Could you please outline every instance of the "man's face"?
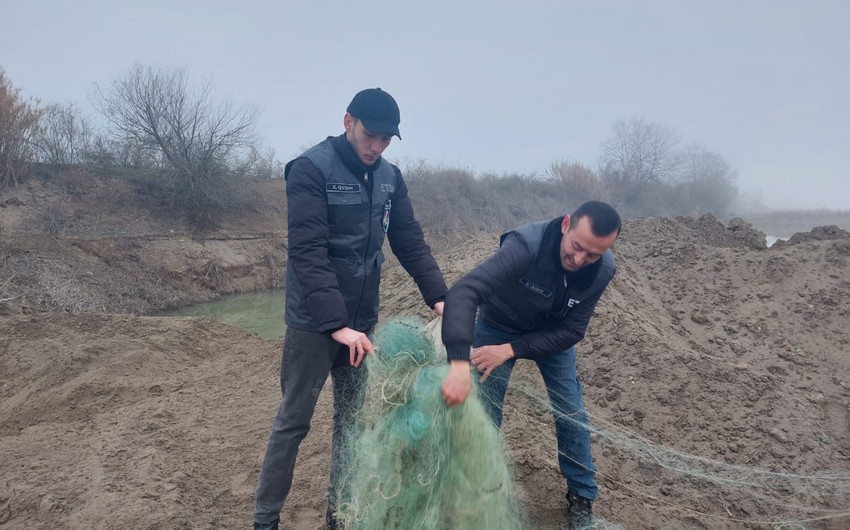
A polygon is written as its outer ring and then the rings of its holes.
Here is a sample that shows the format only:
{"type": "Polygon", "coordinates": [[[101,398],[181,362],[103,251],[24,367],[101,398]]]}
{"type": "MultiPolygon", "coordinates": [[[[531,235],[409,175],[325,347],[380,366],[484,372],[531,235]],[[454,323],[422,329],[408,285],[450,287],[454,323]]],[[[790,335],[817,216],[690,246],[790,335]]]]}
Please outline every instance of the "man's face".
{"type": "Polygon", "coordinates": [[[351,145],[360,160],[364,165],[369,166],[375,163],[391,142],[393,136],[382,134],[374,134],[368,131],[363,125],[361,121],[346,113],[344,118],[344,122],[346,133],[346,138],[351,145]]]}
{"type": "Polygon", "coordinates": [[[568,214],[562,223],[561,230],[563,235],[560,247],[560,258],[562,267],[567,271],[574,272],[599,260],[602,256],[613,244],[617,238],[618,232],[614,232],[607,236],[597,236],[592,232],[590,218],[585,216],[573,222],[568,214]]]}

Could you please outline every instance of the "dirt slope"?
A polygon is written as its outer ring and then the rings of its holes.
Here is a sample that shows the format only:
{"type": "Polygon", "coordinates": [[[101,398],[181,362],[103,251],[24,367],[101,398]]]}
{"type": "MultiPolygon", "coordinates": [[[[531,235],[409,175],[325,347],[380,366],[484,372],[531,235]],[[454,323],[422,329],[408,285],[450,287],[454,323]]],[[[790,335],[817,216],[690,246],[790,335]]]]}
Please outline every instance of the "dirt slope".
{"type": "MultiPolygon", "coordinates": [[[[708,217],[700,220],[652,219],[629,223],[616,249],[620,269],[578,351],[586,401],[595,428],[594,448],[602,491],[595,510],[607,520],[627,528],[846,528],[850,523],[850,356],[850,236],[841,230],[768,250],[746,227],[726,227],[708,217]],[[801,476],[828,472],[831,476],[805,480],[801,476]],[[780,484],[758,469],[782,475],[780,484]],[[685,460],[690,454],[706,460],[685,460]]],[[[51,312],[0,316],[0,528],[244,528],[249,525],[254,484],[278,397],[277,376],[280,346],[208,319],[142,317],[111,314],[72,314],[51,312]]],[[[517,371],[508,400],[504,432],[523,494],[538,528],[558,528],[563,519],[564,486],[557,473],[552,426],[532,364],[517,371]]],[[[322,396],[313,429],[302,446],[293,493],[283,514],[287,529],[319,529],[324,505],[331,409],[327,391],[322,396]]],[[[383,315],[427,314],[411,281],[399,270],[390,270],[384,280],[383,315]]],[[[496,235],[478,238],[438,258],[451,282],[495,249],[496,235]]]]}
{"type": "MultiPolygon", "coordinates": [[[[850,524],[850,242],[850,233],[834,227],[816,229],[776,248],[766,249],[762,235],[736,220],[726,227],[709,216],[698,219],[649,219],[628,223],[616,249],[619,271],[579,348],[579,368],[592,421],[601,432],[593,437],[602,495],[596,509],[608,520],[630,528],[806,528],[847,528],[850,524]],[[810,475],[839,474],[824,481],[810,475]],[[687,454],[709,460],[696,462],[687,454]]],[[[563,486],[558,478],[551,421],[533,364],[528,363],[509,393],[504,430],[528,500],[541,518],[540,526],[552,525],[561,517],[563,486]]],[[[470,242],[443,259],[450,277],[470,268],[496,247],[495,237],[470,242]]],[[[388,278],[389,285],[406,284],[401,274],[388,278]]]]}
{"type": "Polygon", "coordinates": [[[115,175],[69,170],[59,176],[32,178],[17,188],[0,192],[0,301],[0,312],[26,313],[44,311],[100,312],[142,314],[216,298],[218,294],[281,287],[286,260],[286,237],[283,211],[284,187],[280,180],[257,180],[246,184],[243,192],[252,205],[217,214],[215,229],[200,229],[165,200],[148,197],[128,178],[115,175]]]}

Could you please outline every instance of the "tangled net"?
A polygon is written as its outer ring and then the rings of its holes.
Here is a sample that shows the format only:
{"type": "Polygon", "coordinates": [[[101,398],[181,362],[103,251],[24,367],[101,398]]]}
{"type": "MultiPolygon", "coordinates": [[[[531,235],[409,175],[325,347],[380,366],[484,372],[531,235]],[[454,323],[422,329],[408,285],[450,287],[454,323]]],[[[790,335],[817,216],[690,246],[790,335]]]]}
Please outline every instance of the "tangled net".
{"type": "Polygon", "coordinates": [[[339,503],[337,517],[346,529],[464,529],[479,528],[512,530],[525,527],[498,431],[488,418],[475,389],[463,405],[453,408],[446,407],[441,390],[442,381],[448,369],[439,337],[439,329],[428,328],[414,320],[391,320],[376,332],[374,343],[378,354],[368,358],[368,379],[358,428],[348,434],[344,456],[349,463],[338,484],[339,503]]]}
{"type": "MultiPolygon", "coordinates": [[[[338,518],[346,529],[478,529],[513,530],[531,528],[528,516],[520,506],[500,435],[487,416],[476,387],[462,407],[446,408],[440,387],[448,368],[437,328],[428,329],[414,320],[391,320],[379,329],[374,340],[378,354],[369,358],[364,403],[356,428],[347,433],[343,457],[348,464],[338,483],[338,518]]],[[[619,481],[612,469],[596,474],[609,489],[627,493],[637,502],[649,503],[657,513],[659,528],[674,528],[663,521],[686,521],[694,528],[737,528],[745,526],[801,530],[817,527],[844,528],[843,522],[850,520],[850,509],[826,509],[820,502],[833,499],[833,506],[848,506],[840,501],[850,498],[850,471],[798,474],[725,463],[659,445],[603,417],[589,414],[591,426],[582,424],[594,434],[596,443],[625,465],[637,465],[647,483],[630,485],[619,481]],[[697,492],[697,499],[685,499],[676,494],[676,484],[687,483],[697,492]],[[723,503],[724,510],[710,509],[718,500],[723,503]]],[[[521,379],[512,381],[513,396],[522,396],[529,408],[550,413],[551,402],[538,385],[521,379]]],[[[621,526],[596,516],[591,529],[622,530],[621,526]]],[[[576,422],[566,411],[554,410],[554,415],[576,422]]]]}

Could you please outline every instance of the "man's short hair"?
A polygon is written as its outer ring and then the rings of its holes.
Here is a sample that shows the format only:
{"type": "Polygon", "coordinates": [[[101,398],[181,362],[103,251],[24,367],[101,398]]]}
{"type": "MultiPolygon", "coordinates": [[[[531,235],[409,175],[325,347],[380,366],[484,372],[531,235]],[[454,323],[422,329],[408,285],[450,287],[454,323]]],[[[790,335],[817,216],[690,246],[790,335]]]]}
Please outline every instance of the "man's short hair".
{"type": "Polygon", "coordinates": [[[622,227],[621,218],[614,208],[606,203],[599,201],[588,201],[581,205],[571,216],[572,226],[585,216],[589,218],[592,233],[598,237],[605,237],[615,232],[620,233],[622,227]]]}

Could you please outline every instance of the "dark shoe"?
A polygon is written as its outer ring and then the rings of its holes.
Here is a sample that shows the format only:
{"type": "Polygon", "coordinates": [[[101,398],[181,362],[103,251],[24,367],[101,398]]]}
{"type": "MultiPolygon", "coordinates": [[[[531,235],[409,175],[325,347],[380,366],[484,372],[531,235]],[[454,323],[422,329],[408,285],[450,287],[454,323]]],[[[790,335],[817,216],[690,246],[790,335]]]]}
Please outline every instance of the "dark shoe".
{"type": "Polygon", "coordinates": [[[567,492],[568,510],[568,528],[571,530],[581,530],[590,529],[594,527],[592,511],[592,501],[579,495],[578,493],[571,489],[567,492]]]}
{"type": "Polygon", "coordinates": [[[334,511],[329,505],[326,512],[326,526],[327,530],[339,530],[339,525],[334,511]]]}
{"type": "Polygon", "coordinates": [[[254,530],[279,530],[279,519],[269,524],[264,524],[254,523],[254,530]]]}

